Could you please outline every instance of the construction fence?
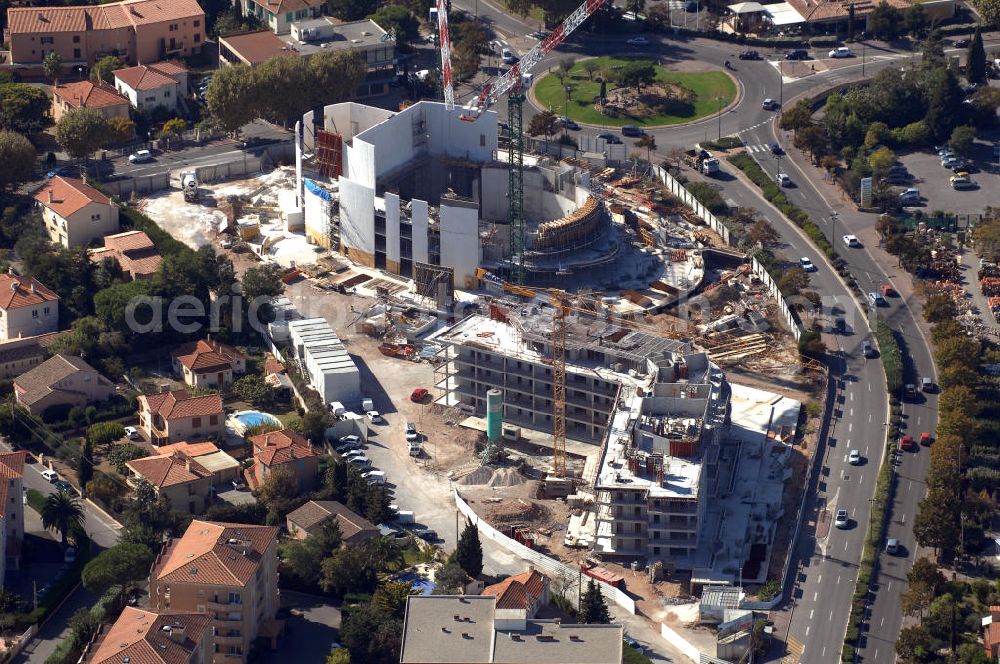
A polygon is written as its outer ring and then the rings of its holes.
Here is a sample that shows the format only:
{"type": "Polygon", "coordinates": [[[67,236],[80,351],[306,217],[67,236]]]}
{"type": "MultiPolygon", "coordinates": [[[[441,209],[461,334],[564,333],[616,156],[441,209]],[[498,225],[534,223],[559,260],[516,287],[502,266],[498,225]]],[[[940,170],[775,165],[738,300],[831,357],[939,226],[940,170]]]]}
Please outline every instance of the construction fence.
{"type": "MultiPolygon", "coordinates": [[[[657,166],[653,166],[653,172],[669,191],[695,212],[714,231],[730,246],[735,246],[729,230],[721,221],[703,205],[678,181],[668,172],[657,166]]],[[[797,342],[800,339],[803,329],[799,320],[794,314],[771,276],[754,257],[751,262],[753,274],[762,280],[768,290],[769,294],[777,303],[782,316],[797,342]]]]}
{"type": "MultiPolygon", "coordinates": [[[[529,562],[538,570],[551,579],[561,579],[564,583],[563,594],[571,601],[575,602],[583,582],[580,569],[566,565],[552,558],[533,550],[498,531],[483,519],[481,519],[457,491],[454,491],[456,506],[460,513],[478,528],[480,535],[496,543],[511,553],[529,562]],[[576,583],[565,583],[570,580],[576,583]]],[[[635,601],[624,592],[610,585],[594,579],[605,599],[634,615],[636,611],[635,601]]]]}
{"type": "Polygon", "coordinates": [[[120,179],[103,182],[102,186],[117,197],[123,199],[130,197],[134,193],[138,195],[146,195],[169,188],[169,173],[160,173],[154,175],[120,179]]]}

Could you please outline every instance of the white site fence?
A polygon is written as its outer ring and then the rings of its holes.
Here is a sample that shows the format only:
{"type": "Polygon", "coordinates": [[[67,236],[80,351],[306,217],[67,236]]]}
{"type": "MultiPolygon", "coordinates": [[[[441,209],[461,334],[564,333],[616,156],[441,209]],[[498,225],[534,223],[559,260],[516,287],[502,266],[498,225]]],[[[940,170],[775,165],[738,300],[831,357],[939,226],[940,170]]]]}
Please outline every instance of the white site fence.
{"type": "MultiPolygon", "coordinates": [[[[703,205],[678,181],[668,172],[657,166],[652,166],[653,172],[669,191],[686,205],[729,245],[734,247],[734,241],[731,236],[729,229],[712,213],[703,205]]],[[[769,294],[777,303],[783,317],[797,342],[803,331],[801,324],[791,310],[773,279],[756,258],[752,258],[751,263],[753,274],[762,280],[768,290],[769,294]]]]}
{"type": "MultiPolygon", "coordinates": [[[[477,526],[480,535],[496,543],[511,553],[531,563],[539,571],[552,579],[562,580],[564,587],[560,590],[571,602],[577,599],[576,594],[582,584],[580,569],[566,565],[550,557],[544,555],[499,532],[483,519],[478,516],[469,504],[465,502],[456,489],[454,493],[457,508],[465,518],[477,526]]],[[[595,579],[596,583],[605,599],[634,615],[636,612],[635,601],[624,592],[617,588],[595,579]]]]}

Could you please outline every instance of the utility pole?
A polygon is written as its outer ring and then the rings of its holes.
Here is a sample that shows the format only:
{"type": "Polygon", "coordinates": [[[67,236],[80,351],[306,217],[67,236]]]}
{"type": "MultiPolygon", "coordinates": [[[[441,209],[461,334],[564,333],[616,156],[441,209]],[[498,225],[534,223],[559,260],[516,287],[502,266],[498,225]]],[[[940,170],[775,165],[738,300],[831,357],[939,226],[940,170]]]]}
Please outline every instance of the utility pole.
{"type": "Polygon", "coordinates": [[[718,120],[718,140],[721,141],[721,115],[723,107],[724,98],[720,96],[716,98],[719,103],[718,114],[717,112],[718,120]]]}

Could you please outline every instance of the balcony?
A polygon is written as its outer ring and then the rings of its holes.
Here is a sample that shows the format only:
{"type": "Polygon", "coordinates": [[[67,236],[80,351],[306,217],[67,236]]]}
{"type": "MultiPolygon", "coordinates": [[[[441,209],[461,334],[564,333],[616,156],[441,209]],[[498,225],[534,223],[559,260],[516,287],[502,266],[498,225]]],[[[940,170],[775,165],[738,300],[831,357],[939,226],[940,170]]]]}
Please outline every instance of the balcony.
{"type": "Polygon", "coordinates": [[[206,608],[211,611],[219,612],[227,615],[232,614],[239,614],[242,618],[243,604],[237,603],[226,603],[214,601],[208,601],[206,604],[206,608]]]}
{"type": "Polygon", "coordinates": [[[241,647],[245,644],[242,636],[226,636],[216,635],[213,640],[221,648],[227,646],[237,646],[241,647]]]}
{"type": "Polygon", "coordinates": [[[233,619],[220,617],[213,619],[212,624],[217,633],[225,633],[229,630],[237,629],[238,630],[243,628],[243,623],[241,618],[233,619]]]}

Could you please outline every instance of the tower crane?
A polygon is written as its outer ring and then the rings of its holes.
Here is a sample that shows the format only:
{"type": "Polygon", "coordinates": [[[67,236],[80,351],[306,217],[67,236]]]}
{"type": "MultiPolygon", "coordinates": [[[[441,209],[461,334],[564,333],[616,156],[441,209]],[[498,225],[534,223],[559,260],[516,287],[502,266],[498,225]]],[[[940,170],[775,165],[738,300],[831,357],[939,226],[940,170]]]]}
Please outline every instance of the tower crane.
{"type": "MultiPolygon", "coordinates": [[[[508,95],[508,119],[510,127],[509,167],[509,187],[508,191],[510,236],[510,282],[516,287],[525,283],[524,256],[523,169],[524,144],[523,139],[523,105],[525,97],[523,87],[526,79],[536,65],[605,4],[608,0],[586,0],[544,38],[537,43],[503,75],[485,84],[478,97],[465,107],[460,117],[464,121],[473,122],[503,95],[508,95]]],[[[566,477],[565,400],[566,378],[565,373],[566,315],[570,307],[565,294],[558,295],[550,290],[556,310],[552,338],[553,374],[553,471],[557,477],[566,477]]],[[[442,66],[442,81],[446,108],[454,109],[454,97],[450,55],[450,38],[448,33],[446,0],[437,0],[437,17],[442,66]]]]}

